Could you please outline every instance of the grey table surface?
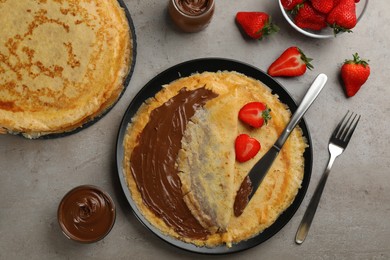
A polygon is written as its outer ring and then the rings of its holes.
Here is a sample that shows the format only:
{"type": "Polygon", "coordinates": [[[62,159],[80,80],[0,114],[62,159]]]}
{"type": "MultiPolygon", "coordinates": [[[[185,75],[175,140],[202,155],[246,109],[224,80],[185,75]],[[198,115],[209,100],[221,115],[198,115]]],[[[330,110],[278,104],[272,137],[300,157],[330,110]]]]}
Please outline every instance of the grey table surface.
{"type": "Polygon", "coordinates": [[[390,1],[371,1],[366,14],[351,34],[345,34],[333,39],[325,40],[312,39],[301,35],[291,28],[281,15],[277,1],[246,0],[242,1],[227,0],[217,1],[215,14],[208,28],[196,34],[183,34],[173,27],[167,15],[167,1],[155,0],[125,0],[133,19],[137,36],[137,60],[133,76],[127,90],[114,108],[101,120],[92,126],[74,135],[50,140],[27,140],[18,136],[0,135],[0,259],[161,259],[210,258],[178,249],[162,241],[144,227],[134,216],[120,186],[115,165],[115,147],[118,129],[126,108],[139,90],[158,73],[178,63],[196,58],[211,57],[231,58],[251,64],[263,70],[286,48],[293,45],[299,46],[308,56],[313,57],[315,69],[300,77],[279,80],[298,103],[316,75],[321,72],[328,75],[329,80],[325,88],[305,116],[312,137],[314,153],[312,177],[306,196],[297,212],[284,228],[269,240],[256,247],[237,254],[221,256],[215,258],[281,259],[390,259],[390,87],[390,51],[390,1]],[[56,216],[58,204],[67,191],[80,184],[93,184],[101,187],[111,194],[117,206],[117,219],[111,233],[99,243],[85,245],[70,241],[61,233],[56,216]],[[348,109],[361,114],[362,118],[347,150],[335,163],[307,240],[300,247],[294,243],[295,233],[310,198],[328,159],[327,143],[334,126],[348,109]],[[281,29],[279,33],[262,41],[245,40],[233,20],[237,11],[264,11],[270,13],[281,29]],[[339,79],[339,70],[343,61],[356,52],[370,60],[372,75],[355,97],[349,99],[345,98],[339,79]]]}

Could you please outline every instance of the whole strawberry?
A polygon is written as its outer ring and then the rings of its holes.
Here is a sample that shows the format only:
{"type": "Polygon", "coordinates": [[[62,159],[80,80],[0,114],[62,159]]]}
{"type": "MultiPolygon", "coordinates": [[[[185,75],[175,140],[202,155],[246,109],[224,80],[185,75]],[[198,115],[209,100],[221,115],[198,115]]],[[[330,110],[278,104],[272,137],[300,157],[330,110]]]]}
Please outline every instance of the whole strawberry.
{"type": "Polygon", "coordinates": [[[236,15],[236,21],[248,36],[254,39],[262,39],[262,38],[278,31],[279,31],[279,28],[271,22],[271,17],[267,13],[261,12],[238,12],[236,15]]]}
{"type": "Polygon", "coordinates": [[[310,3],[311,2],[305,2],[302,7],[298,10],[297,14],[294,19],[295,24],[299,27],[304,29],[319,30],[323,29],[323,28],[327,27],[326,21],[326,17],[324,14],[320,13],[314,9],[310,3]]]}
{"type": "Polygon", "coordinates": [[[281,0],[282,6],[283,6],[285,10],[290,11],[294,10],[294,9],[305,1],[306,0],[281,0]]]}
{"type": "Polygon", "coordinates": [[[287,49],[282,53],[280,57],[273,62],[268,69],[268,74],[272,76],[292,77],[299,76],[303,75],[305,73],[307,68],[312,69],[313,67],[309,62],[313,60],[305,56],[305,55],[297,46],[292,46],[287,49]]]}
{"type": "Polygon", "coordinates": [[[358,53],[353,54],[353,60],[346,60],[341,68],[341,76],[343,83],[344,90],[347,97],[351,97],[355,95],[361,87],[367,80],[370,74],[370,67],[368,61],[364,60],[359,57],[358,53]]]}
{"type": "Polygon", "coordinates": [[[334,1],[332,0],[311,0],[312,5],[314,9],[322,13],[326,14],[330,12],[333,8],[334,4],[334,1]]]}
{"type": "Polygon", "coordinates": [[[357,22],[356,11],[356,7],[355,0],[340,0],[336,6],[332,9],[328,15],[326,20],[329,25],[333,28],[334,32],[335,36],[336,35],[341,32],[351,32],[351,29],[354,28],[357,22]]]}

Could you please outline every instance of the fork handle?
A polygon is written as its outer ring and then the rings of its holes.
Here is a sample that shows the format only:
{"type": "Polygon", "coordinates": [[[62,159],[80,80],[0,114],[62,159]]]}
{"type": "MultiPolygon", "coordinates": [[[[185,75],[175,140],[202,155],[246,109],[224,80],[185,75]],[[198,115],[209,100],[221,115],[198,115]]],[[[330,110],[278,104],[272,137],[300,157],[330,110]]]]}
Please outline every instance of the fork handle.
{"type": "Polygon", "coordinates": [[[337,156],[335,156],[331,154],[329,159],[328,164],[319,182],[311,199],[304,215],[299,226],[296,234],[295,241],[298,244],[302,244],[304,241],[307,235],[318,206],[319,202],[325,186],[328,177],[332,166],[337,156]]]}

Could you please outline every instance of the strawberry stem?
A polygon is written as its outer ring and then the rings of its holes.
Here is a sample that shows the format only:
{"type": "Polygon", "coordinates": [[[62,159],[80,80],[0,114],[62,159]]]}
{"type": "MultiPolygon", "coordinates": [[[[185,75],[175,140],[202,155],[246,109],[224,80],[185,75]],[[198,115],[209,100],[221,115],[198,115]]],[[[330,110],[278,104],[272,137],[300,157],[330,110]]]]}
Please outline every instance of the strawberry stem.
{"type": "Polygon", "coordinates": [[[333,31],[335,38],[337,35],[338,34],[342,32],[345,32],[352,33],[353,31],[349,29],[347,29],[338,25],[335,23],[331,25],[329,25],[332,29],[333,27],[333,31]]]}
{"type": "Polygon", "coordinates": [[[364,66],[365,68],[368,64],[369,60],[361,59],[358,54],[359,53],[355,53],[354,55],[353,53],[353,60],[347,60],[346,58],[345,63],[346,64],[359,64],[364,66]]]}
{"type": "Polygon", "coordinates": [[[265,25],[261,30],[262,34],[262,38],[261,36],[260,40],[265,36],[271,35],[279,31],[281,29],[278,26],[272,23],[271,16],[270,16],[267,23],[265,25]]]}
{"type": "Polygon", "coordinates": [[[301,60],[305,63],[307,68],[310,70],[311,70],[315,67],[310,63],[313,59],[306,56],[301,49],[298,48],[298,50],[301,56],[301,60]]]}
{"type": "Polygon", "coordinates": [[[304,4],[302,2],[301,4],[297,4],[294,8],[289,11],[288,12],[293,15],[296,15],[298,12],[300,8],[302,8],[304,4]]]}
{"type": "Polygon", "coordinates": [[[269,109],[267,105],[266,108],[262,113],[262,116],[264,120],[264,123],[267,124],[268,124],[268,121],[272,118],[270,114],[271,110],[270,107],[269,109]]]}

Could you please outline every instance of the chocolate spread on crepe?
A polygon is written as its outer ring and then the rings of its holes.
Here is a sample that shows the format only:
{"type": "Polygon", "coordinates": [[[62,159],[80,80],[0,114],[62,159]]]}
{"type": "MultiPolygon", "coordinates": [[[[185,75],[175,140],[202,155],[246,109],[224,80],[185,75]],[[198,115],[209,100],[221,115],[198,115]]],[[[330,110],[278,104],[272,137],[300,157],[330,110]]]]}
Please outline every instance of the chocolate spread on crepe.
{"type": "Polygon", "coordinates": [[[195,90],[189,91],[183,89],[175,96],[161,106],[152,111],[149,121],[138,138],[138,145],[135,147],[131,157],[131,171],[136,182],[144,202],[155,214],[161,218],[178,233],[186,237],[199,238],[205,238],[209,233],[207,229],[203,228],[191,213],[183,199],[181,184],[175,164],[176,159],[181,146],[181,142],[187,123],[194,114],[196,109],[202,106],[209,100],[216,97],[218,95],[203,87],[195,90]]]}

